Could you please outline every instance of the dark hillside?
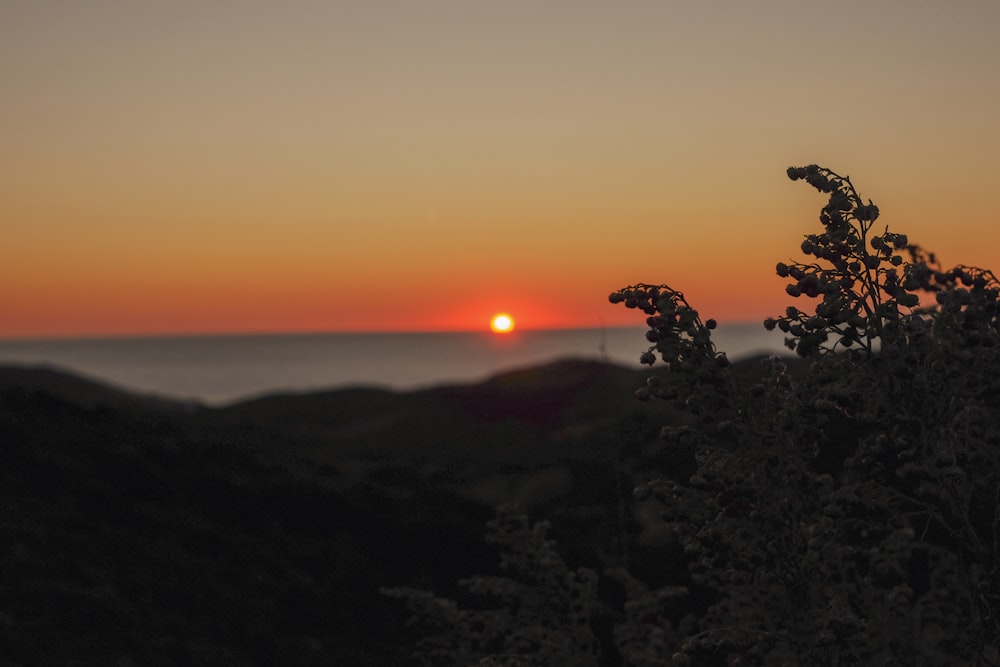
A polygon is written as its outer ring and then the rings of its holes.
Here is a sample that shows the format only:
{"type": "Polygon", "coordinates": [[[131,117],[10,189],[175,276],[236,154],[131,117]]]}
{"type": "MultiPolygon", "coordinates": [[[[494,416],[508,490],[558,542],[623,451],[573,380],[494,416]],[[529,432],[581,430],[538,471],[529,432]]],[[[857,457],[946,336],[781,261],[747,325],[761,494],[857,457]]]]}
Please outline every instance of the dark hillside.
{"type": "Polygon", "coordinates": [[[584,558],[598,558],[589,540],[612,548],[641,529],[621,524],[620,505],[631,490],[630,470],[671,412],[629,397],[648,373],[590,362],[567,361],[501,375],[483,383],[403,393],[357,388],[318,394],[271,396],[219,410],[133,395],[50,369],[0,368],[0,543],[0,644],[9,664],[382,664],[407,664],[410,642],[403,629],[404,610],[376,593],[382,585],[412,585],[452,591],[456,577],[492,568],[496,555],[483,543],[484,525],[496,502],[516,501],[563,516],[560,532],[579,536],[567,546],[584,558]]]}
{"type": "Polygon", "coordinates": [[[91,408],[100,406],[142,412],[175,412],[190,409],[190,403],[160,397],[136,394],[109,385],[100,381],[84,377],[47,366],[0,366],[0,390],[18,389],[33,393],[45,393],[85,407],[91,408]]]}

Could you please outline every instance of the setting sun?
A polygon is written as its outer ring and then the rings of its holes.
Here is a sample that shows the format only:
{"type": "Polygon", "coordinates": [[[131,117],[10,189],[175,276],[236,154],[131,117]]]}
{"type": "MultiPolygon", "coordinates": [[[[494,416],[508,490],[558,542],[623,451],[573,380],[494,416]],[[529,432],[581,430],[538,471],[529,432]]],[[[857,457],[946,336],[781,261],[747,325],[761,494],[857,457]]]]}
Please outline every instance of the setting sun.
{"type": "Polygon", "coordinates": [[[507,333],[513,330],[514,326],[514,321],[512,317],[505,313],[499,313],[492,318],[490,326],[493,332],[498,333],[507,333]]]}

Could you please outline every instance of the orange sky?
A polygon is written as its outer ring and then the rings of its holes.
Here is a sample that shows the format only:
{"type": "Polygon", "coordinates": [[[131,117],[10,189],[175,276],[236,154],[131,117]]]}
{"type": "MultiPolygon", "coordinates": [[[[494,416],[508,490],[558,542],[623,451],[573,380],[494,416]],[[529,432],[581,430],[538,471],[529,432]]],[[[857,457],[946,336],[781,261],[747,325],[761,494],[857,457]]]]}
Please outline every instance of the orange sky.
{"type": "Polygon", "coordinates": [[[607,304],[607,293],[632,282],[667,282],[684,291],[703,314],[725,321],[759,320],[784,308],[783,282],[772,274],[775,261],[797,258],[800,235],[815,230],[821,195],[783,175],[786,166],[816,162],[850,175],[892,228],[937,251],[944,261],[998,267],[994,159],[1000,152],[1000,2],[965,0],[948,3],[760,0],[752,3],[632,0],[626,2],[402,0],[254,2],[177,0],[170,2],[35,0],[0,3],[0,239],[0,337],[170,333],[486,329],[492,312],[509,311],[522,329],[642,323],[636,312],[607,304]]]}

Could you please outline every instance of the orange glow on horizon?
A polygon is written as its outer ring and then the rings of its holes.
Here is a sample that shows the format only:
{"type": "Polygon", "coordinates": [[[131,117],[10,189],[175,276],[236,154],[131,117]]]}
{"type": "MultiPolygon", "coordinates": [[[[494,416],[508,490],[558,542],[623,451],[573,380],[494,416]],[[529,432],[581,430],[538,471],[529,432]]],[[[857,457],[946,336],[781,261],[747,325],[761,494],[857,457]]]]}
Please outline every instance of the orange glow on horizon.
{"type": "Polygon", "coordinates": [[[499,311],[517,314],[517,331],[645,325],[642,313],[607,303],[607,294],[633,283],[665,283],[682,292],[703,317],[723,322],[761,322],[792,303],[773,265],[801,259],[801,237],[816,232],[824,195],[785,176],[787,166],[818,163],[845,175],[882,209],[879,223],[936,253],[947,267],[958,263],[996,269],[1000,258],[994,203],[1000,88],[994,85],[1000,3],[971,3],[960,12],[898,0],[858,5],[853,38],[871,48],[839,50],[838,65],[872,103],[829,97],[829,81],[815,75],[811,61],[786,55],[812,51],[817,15],[774,0],[739,4],[722,14],[709,3],[640,3],[625,13],[612,3],[594,3],[568,23],[559,3],[416,3],[400,0],[383,3],[300,3],[294,12],[277,3],[248,3],[235,15],[196,0],[175,0],[169,18],[145,3],[0,3],[0,76],[6,85],[0,124],[8,129],[0,153],[0,338],[326,332],[479,331],[499,311]]]}

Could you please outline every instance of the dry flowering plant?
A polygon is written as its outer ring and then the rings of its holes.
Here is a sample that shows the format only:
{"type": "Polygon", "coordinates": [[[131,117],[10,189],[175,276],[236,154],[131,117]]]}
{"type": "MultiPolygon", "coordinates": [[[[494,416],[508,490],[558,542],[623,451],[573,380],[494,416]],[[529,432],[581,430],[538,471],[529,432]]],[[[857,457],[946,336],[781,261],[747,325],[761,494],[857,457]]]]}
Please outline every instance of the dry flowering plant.
{"type": "Polygon", "coordinates": [[[975,267],[942,268],[934,256],[887,226],[878,226],[880,210],[862,198],[849,178],[817,165],[788,168],[789,179],[808,183],[829,198],[819,214],[820,231],[806,234],[799,248],[807,259],[776,264],[777,275],[788,280],[785,292],[804,305],[790,305],[782,316],[766,318],[763,326],[786,333],[786,345],[806,361],[794,374],[785,360],[769,357],[756,380],[744,382],[728,363],[707,363],[719,357],[710,341],[711,328],[676,317],[678,306],[654,295],[680,293],[664,286],[632,286],[611,294],[611,301],[642,310],[648,317],[650,347],[640,360],[651,364],[659,353],[668,371],[639,392],[640,397],[665,398],[710,416],[688,427],[663,429],[669,446],[694,446],[698,469],[688,480],[653,480],[636,491],[663,503],[663,516],[687,549],[691,591],[700,591],[704,607],[675,638],[673,664],[868,664],[888,661],[903,664],[1000,664],[1000,285],[992,272],[975,267]]]}
{"type": "Polygon", "coordinates": [[[564,564],[541,528],[503,513],[494,526],[519,526],[498,534],[509,554],[507,579],[470,579],[472,591],[491,591],[504,605],[481,617],[427,594],[394,592],[416,604],[417,617],[446,619],[445,631],[431,640],[458,664],[563,664],[652,665],[949,664],[1000,665],[1000,283],[990,270],[961,265],[944,269],[935,257],[880,221],[879,207],[861,197],[850,178],[816,165],[788,168],[788,178],[809,184],[828,198],[819,215],[819,229],[805,235],[800,245],[804,260],[777,263],[776,271],[794,302],[781,316],[764,319],[766,329],[781,331],[798,358],[766,357],[754,371],[730,362],[711,340],[716,321],[703,318],[678,290],[666,285],[634,284],[610,294],[610,301],[642,312],[649,328],[640,362],[665,368],[635,392],[638,399],[669,401],[688,416],[661,429],[662,447],[691,455],[694,473],[650,478],[635,489],[635,502],[658,504],[663,523],[682,550],[686,569],[668,586],[652,585],[622,567],[606,569],[600,581],[615,581],[621,598],[602,599],[596,573],[564,564]],[[611,613],[615,619],[614,646],[603,646],[591,630],[594,618],[611,613]],[[555,605],[540,604],[535,590],[551,590],[555,605]],[[559,643],[550,632],[574,638],[559,643]]]}

